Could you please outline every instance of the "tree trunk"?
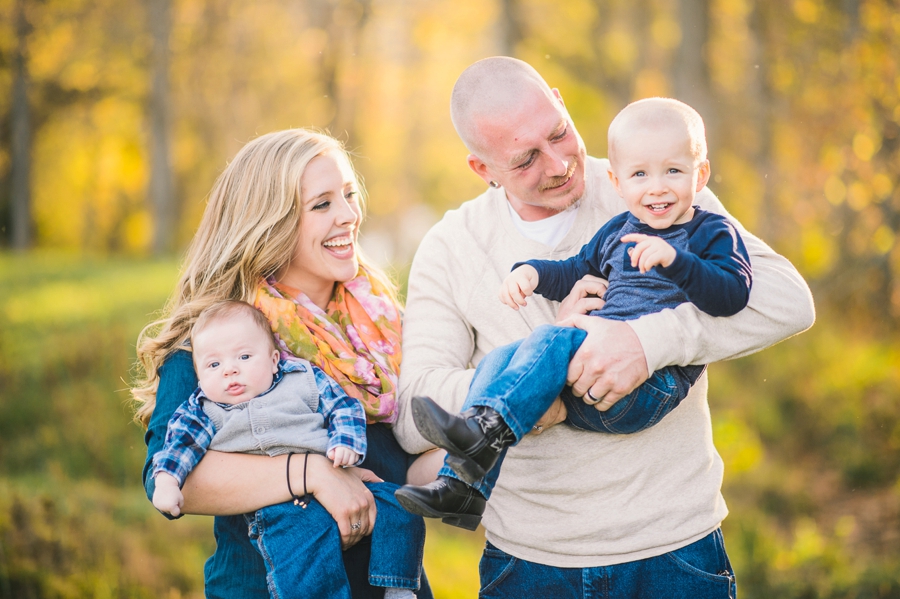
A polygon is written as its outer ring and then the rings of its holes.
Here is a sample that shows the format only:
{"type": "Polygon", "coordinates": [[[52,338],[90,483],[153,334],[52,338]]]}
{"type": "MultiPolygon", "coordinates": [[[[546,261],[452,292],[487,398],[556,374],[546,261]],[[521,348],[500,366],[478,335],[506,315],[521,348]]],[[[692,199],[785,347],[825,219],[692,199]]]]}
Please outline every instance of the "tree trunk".
{"type": "Polygon", "coordinates": [[[521,21],[519,2],[516,0],[501,0],[500,19],[498,23],[499,29],[498,39],[500,40],[499,54],[512,57],[516,55],[516,48],[523,38],[523,33],[521,21]]]}
{"type": "Polygon", "coordinates": [[[28,98],[29,80],[27,57],[27,39],[30,29],[25,10],[26,0],[16,0],[16,48],[13,58],[13,81],[11,119],[11,246],[18,251],[30,248],[33,241],[31,206],[31,156],[32,134],[31,112],[28,98]]]}
{"type": "Polygon", "coordinates": [[[170,153],[170,117],[169,60],[170,0],[149,0],[149,17],[153,40],[153,47],[150,66],[151,82],[149,106],[151,166],[148,188],[148,194],[154,219],[154,229],[151,249],[156,256],[173,250],[176,217],[170,153]]]}
{"type": "Polygon", "coordinates": [[[710,11],[709,0],[679,0],[679,23],[681,31],[681,40],[673,71],[675,97],[690,105],[701,114],[705,122],[710,148],[718,147],[715,143],[718,124],[715,108],[716,104],[711,86],[706,47],[709,39],[710,11]]]}

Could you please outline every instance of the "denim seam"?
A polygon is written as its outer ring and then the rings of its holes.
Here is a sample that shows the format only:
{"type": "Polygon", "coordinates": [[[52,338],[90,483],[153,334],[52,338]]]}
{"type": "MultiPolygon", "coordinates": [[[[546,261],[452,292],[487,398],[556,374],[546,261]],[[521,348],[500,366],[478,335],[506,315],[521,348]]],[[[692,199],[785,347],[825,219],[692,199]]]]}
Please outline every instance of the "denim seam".
{"type": "Polygon", "coordinates": [[[417,590],[419,586],[419,581],[404,577],[390,576],[371,575],[368,577],[370,585],[387,588],[401,588],[417,590]]]}
{"type": "Polygon", "coordinates": [[[260,510],[255,518],[257,531],[257,545],[262,556],[268,567],[267,578],[267,586],[272,596],[272,599],[280,599],[281,595],[275,583],[274,574],[275,566],[271,556],[265,546],[263,537],[265,530],[265,526],[264,519],[260,510]]]}

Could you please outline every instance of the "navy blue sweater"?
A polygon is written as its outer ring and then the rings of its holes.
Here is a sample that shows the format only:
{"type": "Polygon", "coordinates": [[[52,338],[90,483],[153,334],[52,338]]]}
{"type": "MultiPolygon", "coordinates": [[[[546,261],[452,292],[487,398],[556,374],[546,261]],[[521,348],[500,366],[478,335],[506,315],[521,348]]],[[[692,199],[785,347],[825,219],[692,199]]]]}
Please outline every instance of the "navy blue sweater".
{"type": "Polygon", "coordinates": [[[548,299],[560,301],[568,295],[575,283],[588,273],[609,281],[604,307],[592,314],[615,320],[629,320],[689,301],[711,316],[732,316],[747,306],[752,280],[752,273],[748,254],[740,235],[731,223],[723,216],[696,208],[691,221],[662,230],[653,229],[626,211],[607,222],[576,256],[563,261],[532,260],[514,265],[531,264],[539,273],[539,283],[535,291],[548,299]],[[623,236],[633,232],[662,237],[676,249],[676,258],[668,268],[658,266],[643,274],[631,264],[628,250],[636,244],[621,242],[623,236]]]}

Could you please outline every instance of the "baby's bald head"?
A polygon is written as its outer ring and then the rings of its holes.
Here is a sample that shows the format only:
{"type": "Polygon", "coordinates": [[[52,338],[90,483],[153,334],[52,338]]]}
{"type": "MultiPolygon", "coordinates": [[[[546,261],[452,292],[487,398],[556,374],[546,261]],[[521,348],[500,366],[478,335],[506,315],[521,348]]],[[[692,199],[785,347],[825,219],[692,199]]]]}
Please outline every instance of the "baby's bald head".
{"type": "Polygon", "coordinates": [[[665,128],[681,129],[689,146],[691,154],[699,164],[707,159],[707,147],[704,123],[699,113],[688,105],[675,99],[657,97],[639,100],[628,105],[613,119],[608,132],[608,157],[611,163],[615,162],[617,144],[638,130],[659,130],[665,128]]]}

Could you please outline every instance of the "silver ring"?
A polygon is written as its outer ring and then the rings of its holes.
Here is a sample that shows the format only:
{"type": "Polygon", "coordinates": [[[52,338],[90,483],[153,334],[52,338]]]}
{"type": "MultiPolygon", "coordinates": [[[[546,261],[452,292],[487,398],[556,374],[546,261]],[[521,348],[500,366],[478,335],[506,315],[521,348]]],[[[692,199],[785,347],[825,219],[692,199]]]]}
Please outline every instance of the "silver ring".
{"type": "Polygon", "coordinates": [[[357,522],[350,525],[351,530],[354,531],[359,530],[361,527],[361,521],[357,521],[357,522]]]}
{"type": "Polygon", "coordinates": [[[594,405],[600,402],[602,400],[593,396],[590,389],[588,389],[586,395],[592,401],[587,403],[594,405]]]}
{"type": "Polygon", "coordinates": [[[543,428],[543,426],[541,425],[534,425],[532,428],[533,431],[539,434],[542,432],[543,428]]]}

